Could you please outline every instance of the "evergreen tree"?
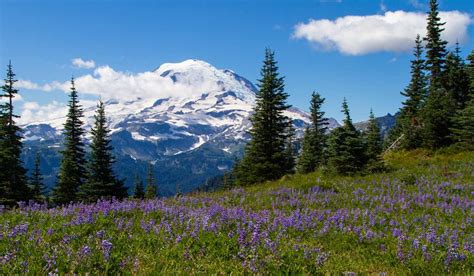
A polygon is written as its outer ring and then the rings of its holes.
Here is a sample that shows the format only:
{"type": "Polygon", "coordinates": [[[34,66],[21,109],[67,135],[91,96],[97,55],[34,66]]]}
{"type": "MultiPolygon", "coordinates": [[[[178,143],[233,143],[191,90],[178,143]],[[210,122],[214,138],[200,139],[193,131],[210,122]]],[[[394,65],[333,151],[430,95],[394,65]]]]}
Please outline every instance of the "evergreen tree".
{"type": "Polygon", "coordinates": [[[157,197],[157,189],[155,181],[153,169],[153,165],[151,163],[148,165],[147,180],[147,184],[145,192],[145,195],[144,195],[146,199],[152,199],[157,197]]]}
{"type": "Polygon", "coordinates": [[[422,110],[423,126],[423,146],[430,149],[435,149],[446,146],[451,145],[451,133],[450,128],[452,125],[452,118],[455,104],[452,98],[448,96],[445,89],[440,89],[435,91],[431,91],[428,97],[426,104],[422,110]]]}
{"type": "Polygon", "coordinates": [[[466,67],[467,73],[469,77],[470,81],[469,88],[470,86],[469,97],[470,100],[474,99],[474,50],[472,50],[470,54],[469,54],[467,58],[469,62],[466,67]]]}
{"type": "Polygon", "coordinates": [[[43,183],[43,177],[41,173],[40,166],[40,156],[39,152],[37,152],[35,158],[34,168],[33,169],[30,180],[31,193],[32,197],[35,201],[40,202],[45,200],[46,188],[43,183]]]}
{"type": "Polygon", "coordinates": [[[259,81],[259,91],[256,96],[256,104],[254,108],[254,112],[251,118],[252,126],[250,134],[252,138],[246,147],[244,157],[234,168],[234,173],[237,185],[243,185],[262,182],[277,179],[290,172],[292,168],[288,168],[288,161],[286,147],[289,135],[288,130],[291,123],[290,119],[282,113],[290,107],[286,102],[288,95],[284,91],[284,78],[279,76],[277,62],[275,61],[274,52],[268,49],[265,51],[265,58],[261,73],[262,78],[259,81]]]}
{"type": "Polygon", "coordinates": [[[382,152],[382,140],[379,123],[378,123],[372,110],[370,112],[369,124],[366,132],[367,146],[367,153],[366,155],[367,159],[377,159],[377,158],[382,152]]]}
{"type": "Polygon", "coordinates": [[[347,175],[348,174],[352,174],[362,170],[366,159],[364,154],[365,150],[364,145],[359,132],[355,128],[352,121],[346,99],[343,100],[342,111],[344,113],[345,117],[343,126],[336,129],[331,133],[328,143],[328,153],[329,157],[328,162],[330,169],[339,174],[347,175]]]}
{"type": "Polygon", "coordinates": [[[402,112],[409,118],[413,126],[419,126],[419,114],[427,95],[427,86],[426,77],[424,73],[425,63],[423,58],[423,54],[422,41],[419,35],[418,35],[415,41],[414,56],[414,60],[411,61],[411,78],[410,82],[408,86],[401,94],[406,98],[403,104],[402,112]]]}
{"type": "Polygon", "coordinates": [[[138,174],[135,177],[134,189],[133,196],[134,198],[138,199],[142,199],[145,197],[145,193],[142,180],[140,178],[138,174]]]}
{"type": "Polygon", "coordinates": [[[409,84],[401,94],[406,98],[400,111],[396,124],[389,134],[389,143],[393,142],[400,137],[400,135],[404,134],[401,147],[408,150],[420,147],[422,142],[421,115],[421,111],[427,96],[427,86],[426,77],[424,73],[424,66],[422,40],[418,34],[416,41],[414,52],[414,60],[411,61],[411,79],[409,84]]]}
{"type": "Polygon", "coordinates": [[[4,100],[0,105],[0,193],[0,204],[10,206],[14,205],[17,201],[27,201],[30,197],[30,191],[27,182],[26,171],[23,166],[20,156],[22,150],[21,129],[15,124],[15,119],[19,117],[14,114],[13,100],[19,92],[14,86],[16,81],[11,62],[10,62],[7,68],[7,74],[2,87],[2,94],[0,94],[0,100],[4,100]]]}
{"type": "Polygon", "coordinates": [[[451,135],[450,128],[452,124],[451,120],[455,107],[455,103],[446,89],[443,82],[444,78],[444,72],[446,60],[446,46],[447,42],[441,39],[441,34],[444,29],[441,27],[446,23],[441,23],[438,10],[438,4],[436,0],[430,0],[430,7],[431,9],[428,16],[427,34],[426,41],[426,67],[430,73],[429,78],[429,95],[422,111],[423,133],[423,146],[427,148],[434,149],[449,145],[451,142],[451,135]]]}
{"type": "Polygon", "coordinates": [[[474,149],[474,49],[468,57],[469,62],[466,68],[467,73],[470,79],[470,83],[469,100],[464,108],[464,109],[459,110],[453,120],[454,121],[452,130],[453,136],[454,141],[465,147],[463,148],[474,149]]]}
{"type": "Polygon", "coordinates": [[[428,14],[427,35],[424,39],[426,42],[426,66],[430,74],[430,92],[434,91],[442,87],[443,72],[445,64],[446,52],[446,48],[447,42],[441,39],[441,34],[444,30],[443,26],[445,25],[445,22],[441,22],[441,18],[439,16],[438,5],[437,0],[430,0],[430,11],[428,14]]]}
{"type": "Polygon", "coordinates": [[[91,154],[88,166],[87,178],[85,184],[80,187],[81,198],[86,201],[94,202],[101,198],[110,198],[115,197],[120,199],[127,196],[127,190],[122,181],[117,179],[113,171],[112,166],[115,161],[112,151],[113,150],[109,136],[110,131],[108,128],[104,104],[100,100],[97,109],[95,116],[94,114],[95,122],[91,131],[92,137],[91,150],[91,154]]]}
{"type": "Polygon", "coordinates": [[[463,109],[466,105],[469,99],[470,80],[466,65],[460,55],[460,51],[459,44],[457,44],[455,51],[448,54],[446,60],[446,65],[445,78],[444,85],[450,97],[455,103],[454,107],[457,111],[463,109]]]}
{"type": "Polygon", "coordinates": [[[474,98],[469,101],[464,109],[460,110],[454,118],[453,128],[452,129],[454,141],[458,143],[467,149],[474,149],[474,98]]]}
{"type": "Polygon", "coordinates": [[[369,125],[367,129],[365,134],[366,142],[366,151],[365,156],[367,159],[367,169],[372,172],[379,171],[383,169],[383,163],[381,159],[382,150],[383,142],[380,129],[379,123],[378,123],[372,110],[371,109],[370,114],[369,125]]]}
{"type": "Polygon", "coordinates": [[[64,149],[61,151],[62,157],[58,178],[58,182],[53,191],[53,200],[58,204],[64,204],[78,200],[78,195],[79,187],[83,185],[86,177],[85,163],[86,165],[83,138],[84,131],[82,119],[83,115],[83,111],[80,105],[79,106],[78,94],[75,87],[73,78],[71,81],[71,90],[69,96],[68,112],[64,128],[64,149]]]}
{"type": "Polygon", "coordinates": [[[325,162],[326,133],[328,129],[327,127],[328,123],[327,118],[324,117],[324,112],[320,110],[325,99],[321,97],[319,93],[313,92],[312,94],[310,110],[311,116],[311,126],[305,130],[304,138],[303,139],[302,152],[298,160],[298,172],[303,173],[308,173],[313,171],[325,162]]]}

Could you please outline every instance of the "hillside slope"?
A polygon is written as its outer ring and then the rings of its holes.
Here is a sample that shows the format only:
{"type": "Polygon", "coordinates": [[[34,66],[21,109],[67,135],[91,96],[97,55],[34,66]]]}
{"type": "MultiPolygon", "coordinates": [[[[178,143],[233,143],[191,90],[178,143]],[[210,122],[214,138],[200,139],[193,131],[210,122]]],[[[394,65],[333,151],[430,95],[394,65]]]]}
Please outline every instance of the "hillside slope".
{"type": "Polygon", "coordinates": [[[44,210],[37,205],[3,213],[0,217],[0,250],[2,254],[0,274],[28,272],[35,274],[55,273],[134,273],[138,274],[161,273],[279,273],[296,273],[309,274],[330,272],[334,273],[443,274],[469,274],[474,269],[474,215],[474,153],[463,153],[452,155],[429,155],[421,151],[389,155],[386,160],[392,171],[384,174],[350,177],[324,176],[318,173],[289,176],[278,181],[213,193],[199,193],[187,196],[147,201],[101,202],[91,205],[77,204],[58,209],[44,210]]]}

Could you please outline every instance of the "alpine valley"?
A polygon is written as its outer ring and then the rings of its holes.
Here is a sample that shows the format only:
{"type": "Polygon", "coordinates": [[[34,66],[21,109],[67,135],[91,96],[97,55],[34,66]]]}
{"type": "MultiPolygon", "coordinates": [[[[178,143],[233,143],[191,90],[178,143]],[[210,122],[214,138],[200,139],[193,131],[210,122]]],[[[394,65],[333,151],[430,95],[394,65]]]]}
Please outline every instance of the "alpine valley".
{"type": "MultiPolygon", "coordinates": [[[[179,63],[165,63],[155,70],[145,74],[160,80],[151,90],[156,92],[157,97],[152,93],[143,94],[138,86],[134,91],[130,91],[132,97],[127,99],[109,99],[105,101],[107,115],[110,119],[111,138],[116,158],[115,170],[118,176],[125,180],[127,186],[131,187],[136,173],[144,178],[147,163],[152,162],[158,180],[159,194],[165,196],[180,192],[189,192],[199,187],[208,179],[222,174],[231,168],[236,159],[241,157],[245,145],[249,138],[248,131],[251,126],[249,119],[251,114],[257,90],[253,83],[230,70],[221,70],[201,60],[187,60],[179,63]],[[178,91],[165,97],[159,92],[165,89],[161,84],[170,83],[175,87],[182,87],[182,91],[178,91]]],[[[41,151],[41,169],[45,177],[45,181],[49,187],[54,185],[59,167],[63,123],[66,118],[62,117],[53,120],[31,123],[24,126],[24,137],[25,147],[23,160],[28,169],[33,168],[35,152],[41,151]]],[[[290,108],[286,115],[294,121],[297,137],[301,137],[310,120],[308,114],[296,108],[290,108]]],[[[84,107],[84,116],[85,128],[89,130],[93,121],[95,106],[84,107]]],[[[333,129],[340,126],[335,119],[330,119],[329,129],[333,129]]],[[[86,143],[91,138],[86,136],[86,143]]]]}

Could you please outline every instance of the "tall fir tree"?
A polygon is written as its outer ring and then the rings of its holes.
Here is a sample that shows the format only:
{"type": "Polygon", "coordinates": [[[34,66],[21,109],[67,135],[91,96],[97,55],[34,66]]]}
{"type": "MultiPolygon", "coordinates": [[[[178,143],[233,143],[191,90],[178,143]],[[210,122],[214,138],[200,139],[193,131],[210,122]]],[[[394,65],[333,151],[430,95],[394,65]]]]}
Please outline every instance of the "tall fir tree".
{"type": "Polygon", "coordinates": [[[467,58],[468,60],[468,65],[467,63],[466,68],[470,81],[469,88],[469,100],[473,100],[474,98],[474,50],[472,50],[470,54],[469,54],[467,58]]]}
{"type": "Polygon", "coordinates": [[[360,134],[353,125],[346,99],[344,99],[342,106],[342,111],[345,116],[343,126],[333,130],[329,138],[328,145],[328,156],[329,154],[328,164],[330,169],[339,174],[347,175],[355,173],[362,170],[366,160],[364,144],[360,134]]]}
{"type": "Polygon", "coordinates": [[[402,112],[409,118],[411,125],[415,126],[419,126],[419,114],[427,95],[427,83],[426,76],[424,72],[425,66],[425,61],[423,58],[423,50],[422,41],[419,35],[415,39],[414,58],[411,62],[411,79],[409,84],[402,93],[400,94],[406,98],[403,104],[402,112]]]}
{"type": "Polygon", "coordinates": [[[446,65],[444,86],[447,91],[450,98],[454,101],[455,105],[453,106],[456,110],[460,110],[464,108],[469,100],[470,80],[469,74],[465,63],[463,59],[460,54],[459,44],[457,42],[456,46],[455,51],[448,54],[446,60],[446,65]]]}
{"type": "Polygon", "coordinates": [[[426,65],[427,69],[430,73],[430,92],[439,88],[442,87],[443,76],[443,72],[445,65],[445,59],[447,54],[446,49],[447,42],[442,39],[441,35],[444,30],[443,26],[445,25],[445,22],[441,22],[441,19],[439,15],[439,6],[437,0],[430,0],[430,11],[428,14],[427,31],[427,35],[424,39],[426,42],[426,65]]]}
{"type": "Polygon", "coordinates": [[[254,108],[254,112],[251,118],[252,126],[250,133],[252,138],[246,147],[243,159],[234,167],[235,180],[237,185],[244,185],[277,179],[288,173],[291,173],[292,169],[288,167],[288,161],[286,147],[289,135],[288,130],[291,123],[290,119],[282,113],[290,107],[286,102],[288,96],[284,89],[284,78],[279,76],[277,63],[275,59],[275,53],[271,50],[266,48],[265,57],[261,71],[261,78],[258,84],[259,90],[256,96],[256,104],[254,108]]]}
{"type": "Polygon", "coordinates": [[[326,134],[328,130],[328,120],[324,117],[324,113],[321,108],[325,100],[319,93],[313,92],[312,95],[310,107],[311,122],[311,126],[306,129],[305,132],[302,145],[302,151],[300,156],[299,156],[297,168],[298,172],[303,173],[308,173],[313,171],[323,164],[325,163],[326,140],[326,134]]]}
{"type": "Polygon", "coordinates": [[[377,159],[377,158],[382,152],[382,140],[380,128],[379,123],[378,123],[372,110],[370,111],[369,124],[365,134],[367,143],[367,147],[366,154],[367,159],[377,159]]]}
{"type": "Polygon", "coordinates": [[[121,199],[127,196],[127,189],[124,185],[123,181],[116,178],[112,167],[115,161],[115,159],[112,153],[113,147],[111,146],[110,133],[107,124],[107,119],[105,113],[105,108],[103,102],[99,101],[94,119],[95,119],[94,125],[91,131],[92,137],[90,159],[87,168],[87,178],[84,184],[80,188],[81,199],[90,202],[94,202],[101,198],[109,199],[113,197],[121,199]]]}
{"type": "Polygon", "coordinates": [[[466,66],[466,70],[470,80],[468,100],[464,108],[458,111],[456,115],[453,119],[453,125],[452,129],[453,135],[453,140],[461,145],[464,149],[474,149],[474,49],[467,58],[469,62],[466,66]]]}
{"type": "Polygon", "coordinates": [[[57,185],[53,188],[52,199],[57,204],[65,204],[78,200],[78,194],[79,188],[83,185],[86,178],[86,171],[85,167],[86,163],[83,139],[84,132],[82,119],[83,115],[83,111],[78,99],[78,94],[76,90],[73,77],[71,80],[71,90],[69,95],[68,112],[65,124],[64,125],[64,149],[61,151],[62,157],[57,185]]]}
{"type": "Polygon", "coordinates": [[[133,198],[138,199],[143,199],[145,195],[145,193],[142,180],[141,180],[139,175],[137,174],[135,177],[134,185],[133,198]]]}
{"type": "Polygon", "coordinates": [[[474,99],[471,99],[466,105],[464,109],[458,111],[456,115],[453,119],[453,126],[451,129],[453,133],[453,138],[454,142],[459,143],[464,149],[468,149],[473,150],[474,148],[474,99]]]}
{"type": "Polygon", "coordinates": [[[445,77],[444,73],[446,62],[446,48],[447,42],[442,39],[441,35],[444,30],[442,27],[445,23],[440,20],[438,9],[438,4],[436,0],[430,0],[430,11],[428,15],[427,34],[425,39],[426,43],[426,66],[429,73],[429,93],[426,103],[423,108],[422,112],[423,132],[423,146],[427,148],[436,149],[451,144],[451,133],[450,128],[452,124],[451,120],[455,106],[455,102],[450,96],[445,87],[444,81],[445,77]]]}
{"type": "Polygon", "coordinates": [[[41,173],[40,164],[40,156],[39,152],[37,152],[35,157],[35,161],[33,170],[31,174],[30,181],[31,193],[32,199],[38,202],[42,202],[45,201],[46,197],[46,188],[43,182],[43,177],[41,173]]]}
{"type": "Polygon", "coordinates": [[[449,97],[444,88],[435,91],[431,91],[423,108],[422,113],[423,127],[422,125],[423,137],[422,145],[426,148],[431,149],[436,149],[450,145],[452,141],[450,128],[452,125],[453,112],[455,111],[455,103],[453,99],[449,97]]]}
{"type": "Polygon", "coordinates": [[[365,156],[367,164],[367,170],[371,172],[381,171],[384,167],[383,162],[381,156],[383,148],[383,141],[379,124],[376,119],[374,114],[372,110],[370,110],[369,124],[364,136],[366,140],[366,147],[365,145],[366,151],[365,156]]]}
{"type": "Polygon", "coordinates": [[[19,91],[14,86],[16,81],[11,62],[8,63],[7,70],[7,74],[2,87],[2,94],[0,94],[0,100],[4,100],[0,105],[0,193],[0,205],[13,206],[16,202],[30,200],[30,191],[27,182],[26,171],[23,166],[20,156],[22,151],[21,130],[15,123],[15,119],[20,118],[14,112],[13,102],[19,91]]]}
{"type": "Polygon", "coordinates": [[[144,197],[147,199],[152,199],[157,197],[158,193],[154,175],[153,165],[150,163],[148,166],[146,182],[147,182],[145,193],[144,197]]]}
{"type": "Polygon", "coordinates": [[[390,131],[388,141],[389,143],[393,142],[403,134],[404,136],[400,147],[408,150],[417,148],[421,146],[422,142],[421,111],[426,100],[427,94],[427,83],[426,76],[424,72],[425,66],[425,62],[423,58],[423,50],[422,41],[419,35],[418,35],[415,41],[414,58],[411,62],[411,79],[409,84],[401,94],[405,99],[402,104],[403,105],[397,118],[396,125],[390,131]]]}

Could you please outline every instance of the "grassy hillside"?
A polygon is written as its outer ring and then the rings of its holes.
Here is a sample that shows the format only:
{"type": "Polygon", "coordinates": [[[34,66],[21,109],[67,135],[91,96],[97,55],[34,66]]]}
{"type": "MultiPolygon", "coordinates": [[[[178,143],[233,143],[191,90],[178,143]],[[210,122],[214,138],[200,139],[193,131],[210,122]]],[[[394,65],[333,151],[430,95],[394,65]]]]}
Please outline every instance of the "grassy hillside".
{"type": "Polygon", "coordinates": [[[142,274],[161,272],[199,273],[292,272],[308,274],[317,272],[410,273],[438,274],[443,273],[459,273],[468,274],[474,272],[474,228],[473,224],[474,192],[474,153],[444,154],[430,155],[419,151],[387,155],[386,162],[392,169],[389,173],[352,177],[324,176],[318,173],[285,177],[278,181],[223,192],[194,194],[189,196],[149,201],[102,202],[92,205],[73,205],[58,209],[44,210],[39,206],[24,207],[13,211],[4,211],[0,218],[0,274],[27,272],[33,273],[104,272],[114,274],[119,271],[142,274]]]}

